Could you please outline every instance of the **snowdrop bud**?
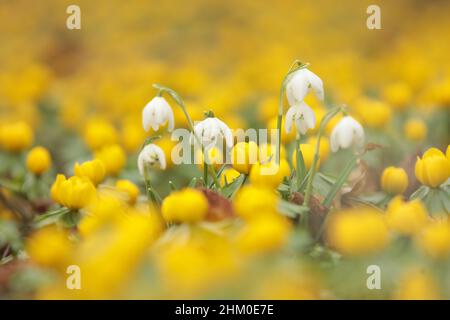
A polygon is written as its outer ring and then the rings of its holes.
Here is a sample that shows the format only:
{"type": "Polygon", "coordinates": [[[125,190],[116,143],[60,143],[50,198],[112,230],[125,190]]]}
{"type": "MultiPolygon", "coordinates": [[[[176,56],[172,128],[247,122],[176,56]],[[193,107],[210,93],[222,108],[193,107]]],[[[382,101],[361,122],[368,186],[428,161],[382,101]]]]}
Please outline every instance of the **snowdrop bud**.
{"type": "MultiPolygon", "coordinates": [[[[200,140],[201,144],[205,147],[209,147],[214,145],[221,139],[225,139],[226,144],[229,149],[233,146],[233,136],[231,131],[229,127],[222,121],[215,117],[209,117],[202,121],[201,121],[194,126],[194,132],[200,140]]],[[[193,137],[191,137],[191,144],[193,141],[193,137]]]]}
{"type": "Polygon", "coordinates": [[[169,104],[163,97],[157,96],[152,99],[144,108],[142,113],[143,125],[144,130],[147,131],[151,128],[156,132],[159,128],[161,126],[168,122],[168,131],[172,131],[174,127],[174,116],[173,111],[169,104]]]}
{"type": "Polygon", "coordinates": [[[314,111],[304,102],[301,102],[289,108],[286,114],[286,120],[285,129],[287,134],[291,131],[294,121],[296,126],[297,131],[301,134],[305,134],[308,129],[313,129],[316,124],[316,119],[314,111]]]}
{"type": "Polygon", "coordinates": [[[138,157],[138,168],[141,175],[144,176],[144,170],[146,164],[152,167],[158,167],[161,169],[166,169],[166,161],[164,152],[161,148],[154,144],[148,144],[142,150],[138,157]]]}
{"type": "Polygon", "coordinates": [[[291,77],[286,86],[286,93],[288,101],[291,106],[295,105],[303,101],[308,92],[312,89],[320,100],[324,100],[324,94],[323,83],[321,79],[315,74],[306,68],[304,68],[292,73],[291,77]]]}
{"type": "Polygon", "coordinates": [[[346,116],[340,120],[337,125],[333,128],[330,139],[331,151],[336,152],[340,148],[344,149],[348,148],[352,146],[361,147],[364,142],[365,137],[364,130],[360,123],[350,116],[346,116]]]}

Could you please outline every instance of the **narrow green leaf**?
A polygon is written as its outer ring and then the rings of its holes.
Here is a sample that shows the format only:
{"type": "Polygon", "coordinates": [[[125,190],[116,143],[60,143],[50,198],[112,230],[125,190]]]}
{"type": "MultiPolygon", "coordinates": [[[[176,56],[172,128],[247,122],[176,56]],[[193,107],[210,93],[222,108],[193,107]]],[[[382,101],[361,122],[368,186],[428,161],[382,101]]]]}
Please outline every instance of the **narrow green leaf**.
{"type": "Polygon", "coordinates": [[[332,202],[336,195],[341,189],[342,187],[345,183],[348,177],[352,171],[356,164],[357,157],[353,155],[353,157],[349,162],[345,168],[343,170],[339,178],[338,178],[333,186],[323,201],[322,204],[327,207],[327,208],[331,206],[332,202]]]}

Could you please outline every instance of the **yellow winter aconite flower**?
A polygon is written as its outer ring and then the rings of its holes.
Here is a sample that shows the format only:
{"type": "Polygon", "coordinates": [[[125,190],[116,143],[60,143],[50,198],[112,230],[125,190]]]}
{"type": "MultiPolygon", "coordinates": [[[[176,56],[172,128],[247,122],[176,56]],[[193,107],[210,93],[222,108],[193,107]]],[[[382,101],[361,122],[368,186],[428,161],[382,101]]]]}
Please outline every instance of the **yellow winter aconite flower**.
{"type": "Polygon", "coordinates": [[[265,214],[260,212],[259,216],[249,220],[247,224],[236,238],[238,248],[245,253],[249,254],[270,252],[279,248],[285,244],[288,238],[291,228],[290,224],[286,221],[284,217],[274,214],[265,214]]]}
{"type": "Polygon", "coordinates": [[[278,187],[286,176],[289,176],[290,172],[290,168],[288,162],[284,159],[280,159],[280,163],[278,165],[275,159],[271,159],[273,160],[263,163],[255,163],[251,169],[249,178],[252,184],[257,185],[265,186],[270,188],[274,188],[278,187]]]}
{"type": "Polygon", "coordinates": [[[21,121],[17,122],[4,124],[0,127],[0,147],[7,151],[12,152],[19,152],[29,147],[33,143],[34,137],[33,132],[31,128],[26,122],[21,121]]]}
{"type": "Polygon", "coordinates": [[[418,142],[423,140],[426,136],[428,131],[425,122],[419,119],[410,119],[405,123],[404,128],[404,132],[406,137],[410,140],[418,142]]]}
{"type": "Polygon", "coordinates": [[[228,168],[224,169],[221,175],[220,180],[221,186],[225,186],[226,183],[231,184],[234,180],[240,176],[240,172],[232,168],[228,168]]]}
{"type": "Polygon", "coordinates": [[[58,174],[56,180],[51,188],[51,195],[53,200],[61,205],[71,209],[80,209],[85,207],[91,203],[94,199],[96,195],[96,190],[93,184],[88,178],[84,177],[73,176],[68,179],[62,174],[58,174]]]}
{"type": "Polygon", "coordinates": [[[161,210],[163,218],[167,221],[176,222],[194,222],[201,221],[206,215],[208,211],[208,200],[202,192],[198,190],[190,188],[187,188],[182,190],[173,192],[165,198],[162,204],[161,210]]]}
{"type": "Polygon", "coordinates": [[[419,245],[426,254],[433,258],[438,259],[445,258],[450,256],[450,222],[447,220],[439,220],[429,224],[417,238],[419,245]]]}
{"type": "Polygon", "coordinates": [[[203,153],[204,152],[200,149],[199,148],[196,152],[196,163],[198,163],[199,169],[203,169],[204,164],[205,160],[208,165],[211,165],[217,170],[223,165],[224,161],[223,152],[217,147],[211,147],[211,148],[207,150],[206,160],[203,153]]]}
{"type": "Polygon", "coordinates": [[[75,163],[74,170],[75,175],[79,177],[87,177],[94,185],[98,185],[101,181],[102,182],[105,176],[105,167],[101,161],[97,159],[92,159],[94,160],[87,161],[81,164],[81,165],[77,162],[75,163]]]}
{"type": "Polygon", "coordinates": [[[401,300],[431,300],[440,299],[440,297],[438,285],[434,279],[429,272],[416,268],[407,271],[403,276],[400,281],[397,291],[394,296],[394,299],[401,300]]]}
{"type": "Polygon", "coordinates": [[[124,193],[128,196],[128,200],[130,204],[134,204],[136,201],[139,194],[139,189],[135,184],[128,180],[122,179],[117,181],[116,180],[115,188],[124,193]]]}
{"type": "Polygon", "coordinates": [[[233,147],[231,151],[232,157],[232,164],[233,168],[241,173],[245,174],[249,174],[251,168],[253,164],[255,164],[258,160],[258,155],[259,151],[258,146],[255,142],[252,141],[248,142],[239,142],[233,147]]]}
{"type": "Polygon", "coordinates": [[[106,175],[117,176],[124,166],[126,162],[126,155],[123,149],[117,144],[112,144],[114,145],[109,145],[102,148],[98,150],[94,153],[94,157],[100,160],[104,164],[106,175]]]}
{"type": "Polygon", "coordinates": [[[327,234],[329,243],[344,255],[359,255],[375,253],[385,248],[389,241],[388,230],[382,215],[372,208],[361,207],[344,210],[330,216],[327,228],[327,234]]]}
{"type": "Polygon", "coordinates": [[[84,130],[84,140],[91,150],[95,150],[108,145],[116,143],[118,138],[117,132],[115,128],[109,122],[102,120],[95,119],[88,122],[84,130]]]}
{"type": "Polygon", "coordinates": [[[397,109],[401,110],[405,108],[411,100],[412,96],[412,91],[409,85],[403,82],[397,82],[399,83],[394,83],[387,86],[383,90],[382,94],[385,100],[391,105],[397,109]]]}
{"type": "Polygon", "coordinates": [[[429,220],[429,218],[426,209],[420,200],[413,200],[409,202],[404,202],[399,195],[390,202],[386,211],[386,221],[389,228],[401,234],[410,235],[415,234],[425,227],[429,220]]]}
{"type": "Polygon", "coordinates": [[[40,229],[29,238],[26,243],[25,249],[30,258],[33,262],[46,267],[53,267],[59,269],[66,268],[70,261],[72,250],[71,242],[69,241],[68,234],[65,230],[57,228],[56,226],[47,226],[47,227],[40,229]]]}
{"type": "Polygon", "coordinates": [[[415,165],[415,174],[417,179],[423,184],[432,187],[437,187],[447,180],[450,175],[450,161],[443,152],[436,148],[430,148],[423,154],[422,159],[418,157],[415,165]]]}
{"type": "MultiPolygon", "coordinates": [[[[313,162],[315,151],[315,145],[307,144],[300,144],[299,150],[300,149],[301,150],[305,166],[305,169],[308,170],[311,168],[313,162]]],[[[292,163],[295,169],[297,166],[297,158],[295,150],[292,154],[292,163]]],[[[321,166],[320,165],[320,149],[319,152],[319,159],[317,163],[317,167],[321,166]]]]}
{"type": "Polygon", "coordinates": [[[225,283],[235,274],[238,269],[238,262],[232,252],[232,248],[228,242],[221,238],[217,238],[211,235],[201,235],[194,232],[197,240],[181,241],[178,244],[176,238],[173,244],[162,248],[158,253],[157,257],[156,265],[161,275],[161,279],[170,291],[170,297],[183,298],[189,298],[196,294],[213,289],[219,285],[225,283]]]}
{"type": "Polygon", "coordinates": [[[26,161],[27,169],[31,172],[36,175],[40,175],[46,172],[51,167],[52,163],[51,155],[46,148],[39,146],[34,148],[28,153],[26,161]]]}
{"type": "Polygon", "coordinates": [[[277,196],[272,189],[266,187],[250,185],[246,185],[239,190],[237,194],[233,203],[236,213],[241,217],[245,219],[250,219],[256,217],[262,213],[271,212],[275,212],[277,208],[278,200],[277,196]]]}
{"type": "Polygon", "coordinates": [[[385,102],[379,101],[364,98],[356,102],[355,107],[361,119],[362,123],[370,127],[379,129],[384,127],[390,120],[392,116],[392,112],[390,108],[385,102]]]}
{"type": "MultiPolygon", "coordinates": [[[[146,134],[143,130],[141,126],[136,125],[133,123],[126,123],[123,128],[121,134],[121,142],[126,151],[130,153],[138,151],[142,145],[146,138],[146,134]]],[[[136,123],[140,123],[137,120],[136,123]]]]}
{"type": "Polygon", "coordinates": [[[393,195],[402,194],[407,189],[408,185],[408,177],[405,170],[401,168],[391,166],[384,169],[381,178],[381,184],[382,190],[389,194],[393,195]]]}

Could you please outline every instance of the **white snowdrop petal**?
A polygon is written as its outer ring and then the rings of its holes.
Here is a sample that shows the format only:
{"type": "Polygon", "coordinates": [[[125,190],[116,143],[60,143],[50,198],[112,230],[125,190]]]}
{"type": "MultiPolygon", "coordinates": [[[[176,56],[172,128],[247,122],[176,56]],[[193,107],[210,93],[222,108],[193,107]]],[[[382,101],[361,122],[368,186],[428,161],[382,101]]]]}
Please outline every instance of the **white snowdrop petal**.
{"type": "Polygon", "coordinates": [[[325,99],[324,98],[323,82],[322,81],[318,76],[309,70],[308,69],[304,69],[308,79],[309,83],[311,87],[315,92],[317,97],[321,100],[325,99]]]}

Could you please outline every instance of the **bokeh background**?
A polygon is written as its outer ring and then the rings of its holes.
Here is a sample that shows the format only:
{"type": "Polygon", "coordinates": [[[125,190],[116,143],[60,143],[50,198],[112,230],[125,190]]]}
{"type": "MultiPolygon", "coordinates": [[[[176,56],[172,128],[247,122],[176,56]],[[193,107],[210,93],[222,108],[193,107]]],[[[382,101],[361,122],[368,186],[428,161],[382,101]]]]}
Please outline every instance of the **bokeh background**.
{"type": "MultiPolygon", "coordinates": [[[[203,111],[211,110],[232,128],[274,128],[281,80],[295,59],[310,63],[310,68],[324,80],[325,103],[308,96],[308,101],[320,119],[328,108],[345,104],[356,118],[364,125],[369,141],[386,147],[366,157],[369,167],[364,192],[377,192],[382,169],[391,164],[404,167],[410,179],[406,197],[420,186],[413,174],[416,157],[429,147],[446,148],[449,142],[450,73],[450,21],[448,17],[450,2],[445,0],[351,1],[316,0],[312,1],[285,0],[275,1],[235,0],[222,1],[200,0],[183,1],[55,0],[29,1],[0,1],[0,124],[3,128],[13,123],[26,123],[33,130],[33,145],[44,145],[50,150],[54,166],[48,181],[53,181],[56,172],[73,174],[73,162],[87,160],[103,144],[119,144],[126,154],[126,162],[119,176],[143,185],[136,168],[136,156],[148,134],[142,130],[141,110],[155,94],[152,84],[159,83],[175,89],[186,101],[189,112],[195,120],[203,120],[203,111]],[[75,3],[81,7],[81,30],[68,30],[66,7],[75,3]],[[366,28],[367,8],[372,3],[381,7],[381,31],[366,28]]],[[[106,253],[86,267],[94,288],[84,298],[107,297],[126,282],[129,289],[111,297],[159,298],[164,297],[247,297],[322,298],[314,270],[308,263],[302,264],[302,272],[307,269],[311,276],[298,279],[297,267],[283,260],[275,266],[266,260],[250,263],[243,269],[257,271],[245,281],[259,283],[244,293],[240,286],[224,289],[220,286],[242,266],[230,260],[230,248],[217,239],[206,253],[187,248],[164,251],[156,264],[149,262],[134,270],[136,261],[151,240],[143,235],[149,230],[136,231],[134,224],[125,228],[118,242],[106,242],[120,249],[106,253]],[[138,279],[155,280],[158,267],[169,281],[152,291],[138,279]],[[132,243],[125,239],[136,236],[143,238],[132,243]],[[218,288],[212,295],[205,295],[206,289],[218,288]],[[128,274],[136,275],[133,281],[124,281],[128,274]],[[193,267],[186,272],[185,261],[191,262],[193,267]],[[125,265],[119,264],[127,256],[125,265]],[[120,267],[111,269],[116,262],[120,267]]],[[[396,246],[382,260],[392,273],[387,276],[389,290],[394,287],[394,279],[403,273],[407,280],[420,279],[398,294],[415,293],[436,297],[435,283],[422,273],[406,267],[417,256],[409,255],[396,265],[389,261],[403,248],[396,246]]],[[[331,277],[325,297],[355,298],[393,298],[392,291],[368,294],[365,290],[365,272],[355,273],[354,281],[341,282],[355,264],[330,271],[331,277]]],[[[1,267],[0,280],[8,297],[31,297],[47,278],[33,269],[20,274],[11,281],[17,265],[1,267]]],[[[151,178],[163,196],[169,192],[168,179],[182,186],[201,171],[172,166],[151,178]]],[[[24,166],[7,155],[2,156],[1,173],[20,179],[25,175],[24,166]]],[[[36,292],[40,298],[72,297],[58,287],[36,292]]],[[[322,169],[331,173],[342,167],[342,161],[336,160],[322,163],[322,169]]],[[[162,130],[163,137],[155,143],[169,152],[173,143],[162,130]]],[[[188,126],[180,109],[174,107],[176,126],[188,126]]],[[[333,254],[319,251],[315,256],[328,255],[323,264],[334,262],[333,254]]],[[[94,241],[80,249],[84,255],[98,243],[94,241]]],[[[441,279],[448,295],[448,274],[441,279]]],[[[8,150],[7,140],[2,138],[0,145],[8,150]]],[[[289,143],[293,136],[282,139],[289,143]]],[[[58,234],[50,243],[58,241],[58,234]]]]}

